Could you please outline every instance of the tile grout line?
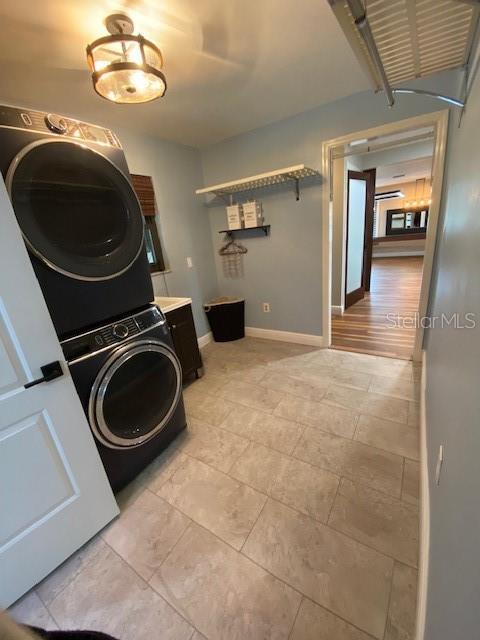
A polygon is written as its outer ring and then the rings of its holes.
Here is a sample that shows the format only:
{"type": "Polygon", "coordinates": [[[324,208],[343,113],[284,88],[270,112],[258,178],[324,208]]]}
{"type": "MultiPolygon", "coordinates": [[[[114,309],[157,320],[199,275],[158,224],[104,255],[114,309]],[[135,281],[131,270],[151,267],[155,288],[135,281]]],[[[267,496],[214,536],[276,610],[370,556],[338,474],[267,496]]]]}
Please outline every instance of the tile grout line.
{"type": "MultiPolygon", "coordinates": [[[[397,424],[403,424],[408,426],[408,406],[407,409],[407,422],[402,422],[384,417],[380,417],[370,413],[358,412],[351,408],[325,400],[325,395],[328,391],[328,388],[333,385],[340,386],[351,391],[362,391],[365,393],[371,393],[375,395],[379,395],[384,397],[402,401],[407,403],[416,402],[413,400],[379,392],[374,392],[369,389],[366,390],[342,384],[339,382],[332,382],[322,396],[320,400],[316,400],[308,399],[298,395],[288,392],[283,392],[284,394],[310,402],[327,405],[358,414],[366,415],[397,424]]],[[[284,399],[283,397],[273,409],[267,410],[263,408],[247,405],[237,400],[231,400],[222,396],[217,396],[212,393],[203,391],[197,391],[202,395],[217,399],[219,398],[229,403],[234,404],[254,410],[260,411],[269,415],[275,415],[274,412],[278,406],[284,399]]],[[[222,422],[232,413],[233,409],[232,407],[222,422]]],[[[254,387],[255,385],[251,383],[243,383],[254,387]]],[[[281,392],[270,388],[271,391],[281,392]]],[[[195,419],[203,420],[200,417],[195,419]]],[[[211,425],[215,427],[220,425],[211,425]]]]}
{"type": "MultiPolygon", "coordinates": [[[[251,443],[256,443],[261,445],[278,453],[299,461],[321,470],[338,476],[342,474],[327,468],[303,459],[295,455],[295,451],[304,435],[307,428],[320,431],[322,433],[335,437],[341,438],[348,441],[357,443],[360,445],[366,446],[373,450],[381,451],[399,457],[397,458],[402,458],[402,466],[403,462],[404,456],[389,450],[376,447],[366,443],[331,432],[309,425],[305,425],[299,422],[290,421],[291,423],[303,426],[303,431],[299,437],[298,440],[291,453],[286,453],[282,451],[279,451],[262,443],[250,439],[239,435],[251,443]]],[[[238,479],[230,475],[230,472],[235,462],[233,463],[228,472],[219,469],[192,454],[184,454],[206,464],[215,470],[220,472],[245,485],[256,491],[265,495],[268,495],[245,482],[238,479]]],[[[349,479],[360,484],[360,485],[369,487],[372,489],[392,498],[401,499],[396,495],[391,494],[371,486],[353,477],[349,477],[349,479]]],[[[357,414],[355,431],[356,432],[361,415],[366,415],[364,414],[357,414]]],[[[228,431],[225,429],[219,426],[208,425],[214,428],[218,428],[224,431],[228,431]]],[[[392,421],[388,421],[394,424],[401,424],[392,421]]],[[[244,452],[235,460],[238,461],[244,452]]],[[[292,506],[285,503],[281,503],[287,506],[292,506]]],[[[403,473],[403,465],[402,467],[402,475],[403,473]]],[[[304,512],[299,511],[305,515],[304,512]]],[[[293,508],[298,511],[299,510],[292,507],[293,508]]]]}
{"type": "Polygon", "coordinates": [[[390,583],[390,587],[388,597],[386,611],[386,616],[385,620],[384,631],[382,637],[383,640],[387,640],[385,638],[387,631],[388,624],[390,611],[391,602],[393,590],[393,585],[395,569],[396,564],[394,560],[394,564],[392,570],[392,574],[390,583]]]}
{"type": "Polygon", "coordinates": [[[344,532],[336,528],[330,524],[325,524],[330,530],[342,535],[351,540],[383,556],[393,561],[393,563],[397,562],[409,567],[410,568],[418,571],[418,566],[413,565],[410,563],[393,556],[386,552],[378,549],[364,542],[359,540],[344,532]]]}
{"type": "MultiPolygon", "coordinates": [[[[315,431],[320,431],[321,433],[336,437],[352,442],[356,442],[374,449],[395,455],[399,457],[406,457],[413,461],[419,461],[411,457],[396,453],[396,452],[363,442],[363,441],[356,439],[357,432],[361,416],[369,418],[374,418],[374,419],[387,422],[392,425],[395,425],[409,429],[413,432],[417,432],[418,429],[407,424],[390,420],[369,414],[359,412],[355,414],[356,418],[356,422],[353,437],[348,437],[332,431],[327,431],[316,425],[303,423],[305,428],[309,428],[315,431]]],[[[336,409],[348,410],[336,405],[326,404],[326,406],[336,409]]],[[[356,413],[349,409],[350,413],[356,413]]]]}
{"type": "Polygon", "coordinates": [[[171,548],[160,564],[158,568],[152,575],[148,581],[148,583],[153,590],[156,591],[151,584],[151,582],[156,574],[163,566],[167,560],[171,555],[179,543],[182,538],[186,535],[187,531],[191,528],[192,524],[195,524],[195,521],[188,516],[183,512],[175,507],[173,508],[177,509],[181,514],[189,518],[189,522],[184,530],[175,543],[171,548]]]}
{"type": "Polygon", "coordinates": [[[269,499],[269,495],[265,495],[266,498],[263,505],[262,506],[256,519],[248,533],[245,538],[239,550],[237,551],[246,557],[242,552],[249,538],[253,531],[263,512],[269,499]]]}
{"type": "MultiPolygon", "coordinates": [[[[328,519],[325,521],[315,518],[309,514],[306,514],[296,508],[260,491],[267,499],[260,512],[254,524],[248,534],[242,546],[238,551],[247,557],[251,559],[249,556],[243,553],[243,549],[260,517],[269,499],[270,500],[279,504],[295,512],[299,515],[309,518],[314,524],[320,524],[329,528],[328,529],[349,539],[356,543],[377,553],[378,554],[395,562],[399,562],[413,569],[418,570],[418,567],[403,560],[400,560],[386,552],[378,549],[336,528],[329,523],[331,513],[340,488],[341,480],[344,478],[353,482],[355,482],[344,476],[341,475],[334,500],[331,507],[328,519]]],[[[410,507],[414,510],[413,506],[398,499],[395,499],[404,506],[410,507]]],[[[221,540],[224,540],[212,531],[211,532],[221,540]]],[[[211,531],[206,526],[200,525],[208,531],[211,531]]],[[[245,483],[241,483],[251,488],[251,486],[245,483]]],[[[254,490],[258,492],[258,490],[254,489],[254,490]]],[[[390,498],[392,496],[386,496],[390,498]]]]}
{"type": "Polygon", "coordinates": [[[51,611],[50,607],[65,590],[83,573],[92,561],[90,558],[81,569],[61,588],[50,603],[50,605],[46,604],[40,595],[37,589],[38,586],[58,569],[74,555],[78,554],[82,548],[91,543],[95,540],[100,539],[105,544],[107,544],[103,538],[102,533],[109,525],[111,523],[107,523],[105,526],[75,552],[55,569],[30,591],[34,591],[53,619],[59,628],[60,630],[60,625],[51,611]]]}
{"type": "MultiPolygon", "coordinates": [[[[293,453],[291,457],[302,462],[305,462],[318,469],[332,473],[335,475],[340,476],[344,475],[348,479],[361,485],[369,488],[380,493],[385,496],[399,500],[399,495],[395,495],[374,487],[351,475],[345,475],[345,474],[344,470],[340,471],[333,471],[329,468],[318,465],[303,459],[297,456],[293,453]]],[[[370,448],[375,449],[374,446],[370,448]]],[[[370,446],[369,444],[364,446],[370,446]]]]}
{"type": "MultiPolygon", "coordinates": [[[[245,486],[259,494],[264,496],[268,499],[274,500],[280,504],[295,511],[299,514],[310,518],[315,522],[326,525],[328,523],[320,518],[316,518],[310,514],[305,512],[290,504],[278,499],[250,484],[244,480],[238,478],[230,473],[231,469],[227,472],[221,470],[209,463],[196,457],[193,453],[180,452],[185,456],[201,463],[207,466],[216,472],[223,474],[233,481],[245,486]]],[[[315,465],[309,462],[272,449],[276,453],[283,456],[306,465],[315,469],[336,477],[340,479],[342,476],[338,473],[315,465]]],[[[194,522],[200,524],[190,516],[164,498],[147,487],[149,491],[166,502],[172,507],[176,509],[188,517],[194,522]]],[[[395,497],[360,483],[361,485],[376,491],[390,498],[395,499],[395,497]]],[[[168,479],[162,484],[160,488],[169,481],[176,471],[176,469],[168,479]]],[[[244,451],[236,461],[236,463],[244,453],[244,451]]],[[[350,478],[351,482],[359,482],[350,478]]],[[[267,445],[261,445],[268,449],[267,445]]],[[[258,444],[252,441],[251,444],[258,444]]]]}
{"type": "Polygon", "coordinates": [[[360,412],[357,416],[355,423],[354,431],[353,435],[351,439],[353,441],[358,441],[357,438],[358,428],[359,428],[361,416],[360,412]]]}
{"type": "MultiPolygon", "coordinates": [[[[285,454],[288,455],[290,458],[294,459],[298,459],[293,457],[293,454],[300,442],[304,436],[307,426],[301,423],[295,423],[298,424],[301,428],[300,433],[297,439],[290,452],[291,453],[285,454]]],[[[313,466],[315,465],[310,465],[313,466]]]]}
{"type": "MultiPolygon", "coordinates": [[[[40,594],[36,589],[37,585],[26,593],[34,592],[37,596],[42,604],[45,608],[59,630],[62,630],[61,626],[58,621],[50,610],[49,606],[44,602],[40,594]]],[[[58,596],[66,589],[73,580],[73,578],[64,588],[60,590],[58,594],[55,597],[51,604],[55,601],[58,596]]]]}
{"type": "MultiPolygon", "coordinates": [[[[277,576],[247,555],[243,553],[221,538],[215,533],[203,525],[193,520],[190,525],[195,525],[199,527],[207,533],[215,538],[219,542],[228,546],[234,552],[242,556],[242,558],[247,560],[278,582],[286,586],[299,595],[301,600],[305,595],[295,587],[277,576]]],[[[178,611],[176,607],[172,605],[161,596],[150,583],[148,583],[151,589],[161,597],[176,611],[178,611]]],[[[162,566],[166,560],[166,557],[160,566],[162,566]]],[[[202,633],[196,627],[194,628],[200,633],[202,633]]],[[[193,627],[194,625],[187,620],[193,627]]]]}
{"type": "Polygon", "coordinates": [[[334,498],[331,505],[326,523],[325,522],[326,526],[330,526],[329,524],[334,507],[340,488],[340,486],[342,482],[344,476],[340,476],[339,479],[336,490],[334,498]]]}
{"type": "MultiPolygon", "coordinates": [[[[160,593],[156,591],[150,583],[152,579],[156,572],[155,570],[149,580],[147,580],[141,576],[135,568],[112,547],[111,547],[109,543],[104,540],[105,543],[114,554],[133,571],[140,580],[154,593],[170,608],[175,612],[190,626],[197,631],[199,630],[178,610],[167,601],[160,593]]],[[[184,536],[189,527],[191,526],[192,522],[189,523],[177,541],[174,546],[175,547],[180,539],[184,536]]],[[[159,568],[162,566],[166,558],[165,558],[160,565],[159,568]]],[[[168,555],[170,554],[174,547],[172,547],[168,555]]]]}
{"type": "MultiPolygon", "coordinates": [[[[188,523],[174,544],[170,549],[156,570],[154,570],[151,576],[148,580],[141,576],[133,565],[119,553],[102,537],[103,541],[118,558],[130,567],[139,578],[171,608],[191,626],[193,630],[190,639],[192,638],[196,631],[202,635],[200,631],[193,625],[191,621],[186,618],[184,614],[171,604],[159,593],[155,590],[151,584],[151,581],[155,575],[162,566],[191,526],[195,521],[189,516],[163,498],[153,491],[147,486],[142,487],[142,492],[147,491],[156,497],[161,499],[173,509],[188,519],[188,523]]],[[[171,476],[175,473],[175,469],[170,476],[163,482],[161,486],[170,480],[171,476]]],[[[177,452],[181,455],[186,455],[179,451],[177,452]]]]}
{"type": "Polygon", "coordinates": [[[400,492],[400,500],[402,500],[403,493],[404,491],[405,471],[405,457],[403,457],[402,470],[402,474],[400,492]]]}
{"type": "MultiPolygon", "coordinates": [[[[226,433],[248,441],[250,443],[258,444],[284,455],[291,456],[291,453],[275,448],[269,444],[268,445],[258,439],[254,439],[250,436],[242,435],[237,432],[226,429],[223,425],[230,415],[226,416],[220,425],[214,425],[202,419],[196,418],[190,413],[187,413],[187,419],[190,417],[199,422],[203,422],[207,427],[219,430],[226,433]]],[[[247,408],[253,411],[257,411],[270,417],[277,418],[290,424],[301,428],[301,432],[291,451],[296,447],[308,425],[306,425],[300,422],[291,420],[274,414],[270,414],[260,410],[247,407],[238,404],[237,406],[243,409],[247,408]]],[[[233,413],[234,409],[230,412],[233,413]]]]}
{"type": "MultiPolygon", "coordinates": [[[[370,637],[374,640],[380,640],[359,627],[353,622],[344,617],[339,613],[331,609],[327,606],[315,600],[310,596],[305,594],[282,578],[274,574],[260,564],[254,559],[242,552],[238,552],[244,557],[261,569],[276,580],[284,584],[301,596],[301,600],[304,599],[309,600],[318,606],[324,609],[334,616],[370,637]]],[[[392,571],[392,581],[393,579],[393,569],[392,571]]],[[[387,614],[388,616],[388,609],[387,614]]]]}
{"type": "MultiPolygon", "coordinates": [[[[319,603],[309,596],[305,595],[302,595],[302,601],[308,601],[319,607],[323,609],[349,626],[358,631],[363,635],[370,640],[382,640],[372,635],[368,632],[358,626],[354,623],[336,613],[324,605],[319,603]]],[[[329,638],[325,640],[336,640],[338,639],[329,638]]],[[[343,636],[342,638],[338,640],[343,640],[343,636]]]]}
{"type": "Polygon", "coordinates": [[[305,596],[302,595],[299,601],[299,604],[290,629],[288,635],[288,640],[291,640],[293,632],[295,628],[296,623],[303,601],[305,596]]]}

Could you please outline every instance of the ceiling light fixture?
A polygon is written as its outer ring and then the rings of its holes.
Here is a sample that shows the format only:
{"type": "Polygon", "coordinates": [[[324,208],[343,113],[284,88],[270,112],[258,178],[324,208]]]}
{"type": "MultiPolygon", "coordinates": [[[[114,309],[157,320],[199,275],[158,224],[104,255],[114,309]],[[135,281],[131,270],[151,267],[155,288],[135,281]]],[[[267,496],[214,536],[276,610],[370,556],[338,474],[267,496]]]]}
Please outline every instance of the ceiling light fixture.
{"type": "Polygon", "coordinates": [[[415,181],[415,199],[412,201],[404,201],[404,209],[414,207],[429,205],[431,204],[431,197],[426,197],[426,178],[420,178],[415,181]],[[422,191],[421,197],[419,199],[418,192],[419,183],[422,183],[421,187],[422,191]]]}
{"type": "Polygon", "coordinates": [[[167,87],[165,76],[162,72],[163,60],[160,49],[140,35],[133,35],[133,21],[127,16],[123,14],[112,14],[105,19],[105,26],[111,35],[100,38],[87,46],[87,60],[91,70],[94,89],[102,97],[116,103],[127,104],[149,102],[164,95],[167,87]]]}

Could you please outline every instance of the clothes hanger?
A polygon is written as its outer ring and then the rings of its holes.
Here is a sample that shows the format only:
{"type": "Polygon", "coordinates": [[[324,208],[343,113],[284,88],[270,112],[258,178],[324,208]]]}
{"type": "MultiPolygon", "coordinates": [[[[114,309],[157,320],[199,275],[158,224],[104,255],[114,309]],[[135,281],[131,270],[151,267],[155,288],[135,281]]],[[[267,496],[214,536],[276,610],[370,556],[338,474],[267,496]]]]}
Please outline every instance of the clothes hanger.
{"type": "Polygon", "coordinates": [[[248,249],[232,239],[219,249],[219,254],[223,256],[227,255],[231,255],[246,254],[248,251],[248,249]]]}

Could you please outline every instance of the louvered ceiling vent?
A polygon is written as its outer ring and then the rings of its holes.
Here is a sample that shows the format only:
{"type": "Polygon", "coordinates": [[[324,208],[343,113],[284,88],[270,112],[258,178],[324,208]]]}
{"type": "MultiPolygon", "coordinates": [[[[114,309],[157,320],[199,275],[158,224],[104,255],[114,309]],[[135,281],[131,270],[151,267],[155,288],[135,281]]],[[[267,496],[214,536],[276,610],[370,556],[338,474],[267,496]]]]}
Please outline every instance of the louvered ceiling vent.
{"type": "MultiPolygon", "coordinates": [[[[463,66],[467,63],[479,16],[480,5],[473,0],[369,0],[365,2],[366,16],[389,84],[393,87],[412,79],[426,76],[430,74],[463,66]]],[[[329,0],[333,10],[340,24],[364,69],[369,75],[375,90],[382,88],[381,78],[355,23],[349,4],[346,0],[329,0]]]]}

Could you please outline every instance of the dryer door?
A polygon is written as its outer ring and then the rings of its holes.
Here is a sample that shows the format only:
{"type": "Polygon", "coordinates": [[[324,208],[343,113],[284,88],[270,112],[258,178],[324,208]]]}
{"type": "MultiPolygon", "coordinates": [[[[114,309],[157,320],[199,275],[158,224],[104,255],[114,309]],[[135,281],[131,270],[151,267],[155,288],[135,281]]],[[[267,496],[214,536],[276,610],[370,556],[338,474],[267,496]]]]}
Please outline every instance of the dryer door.
{"type": "Polygon", "coordinates": [[[6,182],[16,216],[26,242],[33,253],[52,268],[70,277],[83,280],[102,280],[114,277],[127,270],[142,250],[144,222],[138,200],[128,179],[110,160],[95,150],[72,141],[48,139],[34,142],[23,149],[13,161],[7,173],[6,182]]]}
{"type": "Polygon", "coordinates": [[[152,339],[134,341],[116,350],[104,365],[98,375],[90,396],[89,407],[89,416],[92,429],[95,435],[102,443],[111,448],[122,448],[138,446],[158,434],[168,423],[181,397],[182,381],[180,362],[172,350],[159,341],[152,339]]]}

